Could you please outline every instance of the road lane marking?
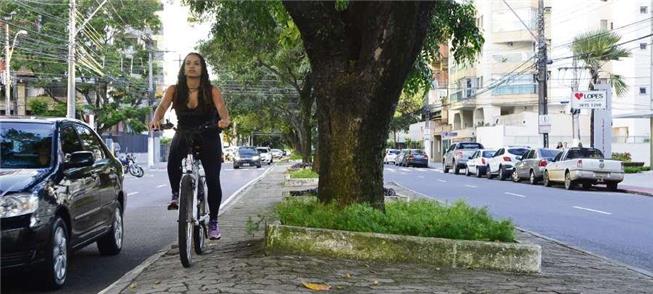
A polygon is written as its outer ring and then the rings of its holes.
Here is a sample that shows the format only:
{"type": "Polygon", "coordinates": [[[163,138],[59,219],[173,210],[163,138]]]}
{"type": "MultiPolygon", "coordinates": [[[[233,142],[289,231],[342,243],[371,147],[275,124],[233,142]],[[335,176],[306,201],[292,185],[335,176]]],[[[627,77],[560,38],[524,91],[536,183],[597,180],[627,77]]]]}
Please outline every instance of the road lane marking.
{"type": "Polygon", "coordinates": [[[130,196],[135,195],[140,193],[138,192],[130,192],[132,193],[128,193],[127,196],[130,196]]]}
{"type": "Polygon", "coordinates": [[[470,185],[466,184],[465,186],[471,188],[476,188],[478,187],[474,185],[470,185]]]}
{"type": "Polygon", "coordinates": [[[447,181],[446,180],[438,179],[439,182],[446,183],[447,181]]]}
{"type": "Polygon", "coordinates": [[[385,168],[384,170],[395,173],[398,172],[394,169],[390,168],[385,168]]]}
{"type": "Polygon", "coordinates": [[[164,184],[163,184],[161,185],[159,185],[155,188],[160,188],[168,186],[164,184]]]}
{"type": "Polygon", "coordinates": [[[402,171],[407,172],[412,171],[409,169],[405,168],[401,168],[402,171]]]}
{"type": "Polygon", "coordinates": [[[609,215],[613,214],[612,213],[598,210],[596,210],[588,208],[581,207],[577,206],[573,206],[573,208],[579,209],[581,210],[585,210],[598,213],[609,215]]]}
{"type": "Polygon", "coordinates": [[[504,194],[518,197],[525,198],[526,198],[526,196],[519,194],[508,192],[504,192],[504,194]]]}

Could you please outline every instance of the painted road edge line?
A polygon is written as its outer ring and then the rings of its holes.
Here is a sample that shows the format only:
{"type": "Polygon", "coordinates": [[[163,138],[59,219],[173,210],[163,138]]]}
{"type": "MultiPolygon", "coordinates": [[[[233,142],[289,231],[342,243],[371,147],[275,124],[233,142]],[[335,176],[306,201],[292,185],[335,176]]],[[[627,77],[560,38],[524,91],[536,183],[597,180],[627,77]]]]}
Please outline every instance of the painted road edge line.
{"type": "Polygon", "coordinates": [[[578,206],[573,206],[573,208],[594,212],[609,215],[613,214],[612,213],[599,210],[592,209],[578,206]]]}
{"type": "MultiPolygon", "coordinates": [[[[99,294],[117,294],[121,292],[131,284],[133,280],[137,277],[148,267],[168,252],[176,242],[176,241],[166,246],[158,252],[148,258],[142,263],[123,275],[122,277],[98,293],[99,294]]],[[[274,166],[272,166],[267,168],[265,172],[258,177],[245,184],[245,185],[233,193],[221,204],[221,208],[218,215],[222,215],[228,209],[227,204],[235,199],[239,199],[238,194],[242,195],[244,191],[255,183],[261,180],[274,166]]]]}
{"type": "Polygon", "coordinates": [[[504,194],[518,197],[525,198],[527,197],[523,195],[510,192],[504,192],[504,194]]]}
{"type": "Polygon", "coordinates": [[[446,183],[447,181],[446,180],[438,179],[437,179],[439,182],[446,183]]]}
{"type": "Polygon", "coordinates": [[[477,188],[478,186],[466,184],[465,187],[472,188],[477,188]]]}
{"type": "Polygon", "coordinates": [[[127,196],[130,196],[135,195],[140,193],[138,192],[130,192],[132,193],[128,193],[127,196]]]}
{"type": "Polygon", "coordinates": [[[425,194],[419,192],[400,184],[395,181],[391,181],[387,183],[393,185],[394,185],[406,190],[407,190],[422,197],[432,200],[433,200],[439,203],[447,205],[445,204],[447,203],[443,201],[436,198],[431,197],[425,194]]]}

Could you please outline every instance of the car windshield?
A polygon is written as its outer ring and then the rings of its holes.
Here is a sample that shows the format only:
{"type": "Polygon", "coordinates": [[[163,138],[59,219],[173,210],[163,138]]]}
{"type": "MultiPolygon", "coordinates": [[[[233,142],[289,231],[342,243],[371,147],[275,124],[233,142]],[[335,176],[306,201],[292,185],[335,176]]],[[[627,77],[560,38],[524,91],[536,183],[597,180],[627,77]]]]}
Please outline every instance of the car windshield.
{"type": "Polygon", "coordinates": [[[388,154],[392,154],[396,155],[400,153],[400,151],[398,150],[388,150],[388,154]]]}
{"type": "Polygon", "coordinates": [[[239,149],[239,154],[242,155],[257,155],[257,153],[254,149],[244,148],[243,149],[239,149]]]}
{"type": "Polygon", "coordinates": [[[257,148],[257,150],[261,153],[267,153],[268,151],[267,149],[263,148],[257,148]]]}
{"type": "Polygon", "coordinates": [[[483,146],[479,143],[463,143],[459,144],[459,149],[483,149],[483,146]]]}
{"type": "Polygon", "coordinates": [[[1,147],[0,164],[0,168],[23,168],[27,169],[46,168],[51,165],[52,151],[53,125],[41,123],[7,123],[5,122],[0,124],[0,141],[1,147]]]}
{"type": "Polygon", "coordinates": [[[525,153],[529,151],[529,149],[525,148],[509,148],[508,151],[508,153],[519,156],[524,155],[525,153]]]}
{"type": "Polygon", "coordinates": [[[412,150],[412,154],[419,155],[424,155],[424,152],[421,150],[412,150]]]}
{"type": "Polygon", "coordinates": [[[489,158],[493,157],[496,152],[497,151],[490,150],[488,151],[483,151],[482,156],[482,157],[489,158]]]}
{"type": "Polygon", "coordinates": [[[604,157],[600,150],[591,148],[585,148],[581,149],[570,149],[568,152],[566,159],[586,158],[597,159],[603,159],[604,157]]]}
{"type": "Polygon", "coordinates": [[[550,149],[541,149],[540,152],[541,156],[545,158],[553,158],[558,155],[557,154],[561,152],[560,150],[550,149]]]}

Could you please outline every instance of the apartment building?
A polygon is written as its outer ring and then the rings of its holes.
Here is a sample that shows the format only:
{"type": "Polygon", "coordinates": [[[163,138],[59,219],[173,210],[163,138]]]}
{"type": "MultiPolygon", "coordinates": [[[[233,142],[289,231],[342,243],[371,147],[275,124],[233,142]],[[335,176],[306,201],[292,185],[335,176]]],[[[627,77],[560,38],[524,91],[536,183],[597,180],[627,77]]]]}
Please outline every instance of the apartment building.
{"type": "MultiPolygon", "coordinates": [[[[477,22],[484,35],[485,43],[475,63],[471,64],[458,64],[452,59],[448,60],[448,99],[442,107],[439,100],[430,98],[440,89],[435,86],[428,99],[429,109],[449,112],[419,126],[429,129],[424,132],[425,142],[431,145],[431,158],[436,161],[441,158],[441,151],[453,142],[466,141],[477,141],[489,147],[512,145],[543,146],[543,140],[538,128],[538,102],[536,74],[536,41],[531,32],[537,33],[537,0],[496,0],[476,0],[477,22]],[[449,127],[439,123],[444,118],[449,127]]],[[[549,136],[550,146],[564,141],[571,145],[573,141],[572,121],[569,106],[573,82],[576,76],[580,90],[587,90],[589,82],[589,71],[583,68],[582,62],[578,62],[575,74],[570,46],[576,35],[602,28],[621,33],[623,43],[652,33],[650,0],[581,0],[577,1],[547,0],[545,4],[545,30],[548,41],[548,109],[551,125],[549,136]]],[[[613,116],[651,109],[650,68],[651,37],[623,44],[624,48],[630,49],[633,56],[604,65],[601,77],[605,78],[609,72],[621,75],[629,86],[629,92],[619,97],[614,96],[612,103],[613,116]]],[[[648,162],[648,144],[650,136],[649,119],[615,119],[612,126],[613,140],[613,152],[631,151],[634,160],[648,162]]],[[[590,137],[589,111],[583,111],[578,117],[581,141],[584,145],[589,145],[590,137]]]]}

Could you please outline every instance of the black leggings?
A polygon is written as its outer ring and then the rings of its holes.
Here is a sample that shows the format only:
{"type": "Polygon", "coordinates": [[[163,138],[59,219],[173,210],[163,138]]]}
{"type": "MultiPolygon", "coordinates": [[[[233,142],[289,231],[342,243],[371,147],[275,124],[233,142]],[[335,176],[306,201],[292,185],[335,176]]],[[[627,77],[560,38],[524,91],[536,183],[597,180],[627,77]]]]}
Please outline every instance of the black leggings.
{"type": "MultiPolygon", "coordinates": [[[[222,198],[222,193],[220,181],[221,159],[222,154],[221,141],[218,132],[206,130],[197,138],[201,140],[200,145],[200,159],[205,173],[208,192],[208,200],[211,220],[216,220],[218,215],[222,198]]],[[[176,133],[173,138],[169,152],[167,168],[171,189],[173,194],[179,193],[180,183],[182,172],[182,160],[186,157],[188,149],[186,141],[182,135],[176,133]]]]}

